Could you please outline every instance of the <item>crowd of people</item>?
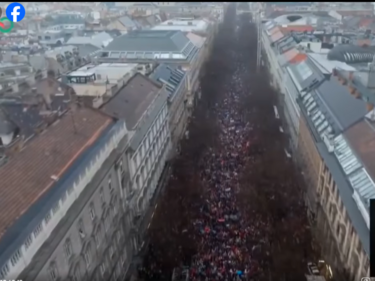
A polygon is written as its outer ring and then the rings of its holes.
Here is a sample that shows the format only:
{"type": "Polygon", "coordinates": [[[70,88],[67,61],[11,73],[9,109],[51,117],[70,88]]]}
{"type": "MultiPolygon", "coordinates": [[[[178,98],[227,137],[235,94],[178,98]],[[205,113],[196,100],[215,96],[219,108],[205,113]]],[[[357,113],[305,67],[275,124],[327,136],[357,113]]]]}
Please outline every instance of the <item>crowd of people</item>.
{"type": "MultiPolygon", "coordinates": [[[[229,61],[233,64],[226,78],[218,82],[221,86],[220,98],[208,109],[216,119],[211,121],[217,128],[215,145],[210,144],[204,151],[194,170],[198,172],[199,187],[202,191],[198,199],[190,201],[185,199],[183,193],[175,195],[177,204],[188,209],[190,226],[180,228],[181,223],[160,219],[170,227],[159,228],[158,232],[166,231],[157,238],[166,242],[163,247],[167,247],[171,235],[166,232],[186,234],[186,241],[194,245],[194,256],[181,260],[175,257],[176,266],[186,266],[182,280],[223,280],[227,281],[238,280],[269,280],[274,275],[276,252],[283,254],[284,250],[290,247],[298,247],[290,250],[295,256],[291,259],[286,258],[285,262],[291,271],[302,264],[306,263],[309,253],[309,230],[306,226],[305,209],[300,193],[291,191],[297,184],[291,175],[285,175],[286,167],[291,165],[290,160],[284,155],[282,142],[277,143],[276,139],[266,141],[273,146],[277,146],[280,165],[280,171],[284,172],[279,183],[274,183],[275,179],[263,172],[268,168],[264,164],[267,147],[262,136],[261,128],[265,125],[259,117],[261,108],[250,106],[244,111],[244,101],[252,100],[254,89],[249,82],[249,78],[255,69],[248,66],[248,55],[238,52],[235,48],[229,51],[229,61]],[[241,197],[245,196],[244,188],[258,188],[274,213],[261,213],[259,209],[241,205],[241,197]],[[247,180],[253,183],[243,186],[243,174],[248,174],[247,180]],[[258,115],[256,123],[248,117],[258,115]],[[258,164],[259,158],[263,161],[262,165],[258,164]],[[277,201],[286,199],[282,204],[277,201]],[[291,265],[292,259],[297,261],[291,265]]],[[[145,280],[171,280],[169,275],[164,272],[162,261],[165,250],[151,243],[149,247],[148,262],[141,270],[141,277],[145,280]]],[[[183,251],[182,241],[177,248],[173,248],[173,242],[169,251],[179,252],[183,251]]],[[[165,216],[173,212],[177,213],[180,206],[174,205],[176,209],[163,211],[165,216]]],[[[237,40],[243,40],[242,35],[238,34],[237,40]]],[[[283,134],[278,130],[274,130],[274,134],[283,134]]],[[[270,113],[273,105],[267,104],[270,113]]],[[[283,278],[292,276],[286,274],[283,278]]],[[[245,199],[250,204],[251,200],[245,199]]],[[[281,264],[280,259],[276,263],[281,264]]]]}
{"type": "MultiPolygon", "coordinates": [[[[247,222],[246,217],[242,216],[238,206],[236,195],[239,191],[240,177],[248,159],[247,155],[251,145],[253,125],[245,121],[239,110],[240,102],[244,96],[249,94],[248,89],[244,87],[241,75],[247,74],[247,68],[239,63],[227,87],[224,102],[216,104],[214,110],[217,116],[221,133],[218,137],[220,142],[219,148],[210,148],[205,154],[200,165],[201,175],[201,180],[208,191],[208,197],[200,209],[201,216],[193,222],[199,237],[201,246],[198,253],[194,258],[189,274],[191,280],[225,280],[248,279],[259,274],[264,274],[260,261],[256,259],[258,252],[262,250],[262,244],[266,242],[264,235],[270,226],[266,221],[247,222]]],[[[235,56],[233,61],[239,61],[235,56]]]]}

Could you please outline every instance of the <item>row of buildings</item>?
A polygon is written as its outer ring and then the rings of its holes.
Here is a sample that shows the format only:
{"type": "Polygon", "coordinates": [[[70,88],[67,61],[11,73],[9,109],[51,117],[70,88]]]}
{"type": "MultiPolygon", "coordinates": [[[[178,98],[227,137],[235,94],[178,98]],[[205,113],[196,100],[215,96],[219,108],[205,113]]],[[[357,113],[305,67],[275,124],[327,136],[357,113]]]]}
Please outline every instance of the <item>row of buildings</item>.
{"type": "Polygon", "coordinates": [[[289,129],[290,148],[306,182],[305,199],[308,210],[308,216],[315,229],[317,238],[322,247],[323,257],[333,270],[333,275],[337,275],[339,280],[358,280],[364,276],[369,276],[369,259],[370,249],[369,216],[370,199],[375,198],[375,170],[374,166],[375,150],[373,143],[375,136],[375,115],[374,106],[375,100],[373,83],[375,76],[374,50],[370,34],[348,34],[345,30],[335,31],[319,30],[320,25],[329,26],[334,24],[334,20],[310,15],[302,15],[293,19],[299,23],[295,25],[282,22],[289,16],[284,14],[281,18],[276,18],[263,23],[261,37],[263,49],[262,62],[268,68],[272,78],[270,83],[279,93],[279,103],[289,129]],[[367,39],[366,46],[359,44],[357,39],[361,36],[367,39]]]}
{"type": "MultiPolygon", "coordinates": [[[[24,63],[21,69],[14,63],[0,64],[0,76],[10,81],[14,73],[24,79],[11,80],[12,91],[0,91],[0,178],[1,201],[7,211],[2,213],[0,221],[0,277],[5,279],[46,280],[124,280],[131,274],[147,244],[147,231],[157,205],[157,199],[169,177],[171,160],[178,152],[180,139],[189,134],[186,128],[193,109],[200,97],[199,79],[201,67],[208,56],[219,22],[187,18],[170,20],[158,28],[130,31],[114,38],[94,53],[89,63],[77,64],[73,70],[58,73],[51,68],[36,72],[30,64],[24,63]]],[[[83,41],[76,40],[72,55],[76,53],[76,46],[83,41]]]]}

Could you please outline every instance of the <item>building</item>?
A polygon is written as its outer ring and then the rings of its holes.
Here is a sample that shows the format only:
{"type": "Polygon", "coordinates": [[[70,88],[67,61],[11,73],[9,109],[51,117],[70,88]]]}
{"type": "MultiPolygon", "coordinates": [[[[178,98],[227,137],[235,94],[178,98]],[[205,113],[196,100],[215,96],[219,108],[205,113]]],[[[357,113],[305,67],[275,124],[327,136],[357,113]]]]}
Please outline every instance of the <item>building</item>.
{"type": "Polygon", "coordinates": [[[137,73],[130,79],[126,85],[122,87],[116,95],[101,107],[101,111],[116,117],[121,120],[125,120],[130,135],[128,147],[126,153],[129,165],[129,179],[124,179],[129,187],[128,191],[124,193],[124,198],[126,205],[131,210],[132,226],[131,236],[128,236],[128,241],[132,244],[135,253],[139,252],[147,242],[145,234],[153,212],[156,207],[156,199],[163,186],[162,182],[167,176],[165,172],[167,157],[171,148],[171,140],[169,128],[169,118],[167,101],[168,99],[168,93],[162,85],[141,74],[137,73]]]}
{"type": "Polygon", "coordinates": [[[0,63],[0,95],[3,93],[18,93],[21,86],[26,83],[29,84],[33,84],[35,81],[35,73],[31,66],[25,63],[6,63],[2,62],[4,63],[0,63]]]}
{"type": "Polygon", "coordinates": [[[369,159],[373,157],[371,144],[369,142],[374,133],[372,105],[374,101],[370,99],[368,105],[362,100],[357,98],[368,90],[360,84],[358,88],[354,86],[355,80],[349,76],[345,77],[345,71],[334,69],[332,77],[328,80],[324,80],[321,85],[311,92],[300,95],[299,102],[301,109],[301,133],[299,145],[299,154],[312,181],[311,187],[313,194],[315,189],[317,207],[314,215],[319,230],[320,241],[324,242],[323,246],[325,256],[339,273],[345,272],[354,278],[369,274],[369,199],[375,197],[375,186],[373,180],[372,167],[369,159]],[[366,148],[366,152],[362,149],[366,148]]]}
{"type": "Polygon", "coordinates": [[[137,16],[141,15],[146,16],[152,15],[159,14],[160,11],[158,6],[155,3],[151,2],[133,2],[133,4],[127,7],[127,10],[129,14],[133,16],[137,16]]]}
{"type": "Polygon", "coordinates": [[[114,63],[105,63],[101,64],[88,64],[64,76],[61,80],[72,87],[77,95],[86,105],[98,108],[115,95],[133,76],[137,72],[141,72],[143,71],[138,69],[138,64],[114,63]]]}
{"type": "Polygon", "coordinates": [[[32,138],[35,134],[44,130],[47,126],[56,121],[59,116],[65,113],[70,103],[71,88],[55,80],[50,75],[47,77],[42,77],[31,84],[27,82],[18,85],[18,92],[4,92],[0,94],[0,143],[1,151],[0,158],[5,161],[4,155],[9,155],[22,149],[24,142],[32,138]]]}
{"type": "Polygon", "coordinates": [[[100,33],[84,35],[82,36],[73,36],[68,39],[66,43],[66,45],[76,46],[81,57],[86,57],[91,55],[95,52],[108,45],[113,39],[113,37],[109,34],[105,32],[100,32],[100,33]]]}
{"type": "Polygon", "coordinates": [[[54,48],[45,52],[44,56],[47,61],[48,69],[53,71],[57,76],[67,73],[89,62],[91,58],[88,56],[84,57],[80,57],[78,48],[75,46],[66,45],[54,48]]]}
{"type": "Polygon", "coordinates": [[[128,31],[137,30],[142,28],[137,21],[135,21],[127,15],[125,15],[111,21],[106,27],[108,29],[116,29],[122,32],[123,33],[127,33],[128,31]]]}
{"type": "Polygon", "coordinates": [[[6,199],[3,203],[11,206],[1,219],[2,230],[0,243],[1,251],[0,261],[2,278],[25,278],[29,280],[69,278],[78,280],[91,275],[93,279],[107,277],[122,272],[127,258],[126,248],[123,246],[125,233],[121,217],[123,213],[121,199],[119,164],[115,170],[114,160],[118,160],[115,147],[126,134],[125,124],[114,123],[113,118],[87,108],[80,108],[63,115],[57,123],[46,128],[43,134],[39,134],[25,143],[23,150],[11,156],[0,168],[0,172],[7,175],[1,183],[2,193],[6,199]],[[19,199],[18,192],[23,192],[23,201],[19,199]],[[11,174],[16,171],[13,178],[11,174]]]}
{"type": "Polygon", "coordinates": [[[184,32],[194,32],[206,34],[209,28],[210,23],[206,20],[200,19],[196,20],[193,18],[177,18],[175,19],[171,19],[161,23],[153,27],[152,30],[178,30],[184,32]]]}
{"type": "Polygon", "coordinates": [[[62,31],[66,34],[72,34],[77,30],[81,30],[85,28],[85,18],[78,11],[77,13],[73,12],[64,12],[66,13],[56,14],[52,16],[52,20],[48,26],[47,30],[58,30],[62,31]]]}
{"type": "MultiPolygon", "coordinates": [[[[99,279],[123,280],[137,254],[147,242],[145,232],[156,207],[156,199],[168,177],[167,157],[171,147],[171,139],[169,130],[168,93],[165,86],[138,73],[129,79],[97,109],[85,106],[72,88],[48,76],[42,87],[31,91],[28,96],[13,97],[13,104],[8,96],[0,100],[0,138],[1,142],[0,173],[5,180],[0,183],[4,205],[9,211],[1,216],[0,257],[0,277],[7,278],[66,280],[99,279]]],[[[103,65],[96,68],[93,76],[98,76],[101,70],[107,72],[113,81],[124,79],[128,73],[118,73],[119,68],[103,65]]],[[[81,70],[85,75],[75,75],[81,79],[88,73],[81,70]]],[[[130,73],[133,68],[127,66],[130,73]]]]}
{"type": "Polygon", "coordinates": [[[145,64],[154,64],[163,63],[177,65],[181,66],[182,69],[188,73],[188,106],[191,108],[194,104],[195,91],[199,86],[199,74],[201,62],[198,59],[202,50],[198,48],[180,31],[143,30],[138,31],[133,31],[116,38],[102,51],[97,56],[96,60],[99,62],[121,62],[145,64]]]}
{"type": "Polygon", "coordinates": [[[181,69],[177,67],[172,65],[161,64],[156,67],[154,71],[150,74],[150,78],[164,85],[169,95],[168,97],[169,105],[169,114],[170,118],[169,123],[172,139],[173,147],[178,150],[179,146],[178,144],[184,133],[186,128],[188,119],[187,98],[187,93],[186,95],[187,87],[187,77],[186,72],[181,69]]]}
{"type": "Polygon", "coordinates": [[[161,12],[165,12],[168,16],[168,18],[181,17],[205,17],[209,16],[212,12],[212,7],[209,3],[205,2],[167,2],[171,4],[159,4],[158,7],[159,8],[161,12]]]}
{"type": "Polygon", "coordinates": [[[216,23],[212,22],[208,20],[204,19],[195,20],[194,18],[173,18],[153,27],[152,30],[172,30],[184,32],[186,36],[200,51],[198,61],[201,63],[197,66],[199,70],[208,57],[209,54],[212,47],[213,39],[216,33],[216,29],[217,27],[216,23]]]}
{"type": "Polygon", "coordinates": [[[309,218],[322,249],[322,256],[332,268],[335,275],[343,280],[356,279],[369,274],[369,199],[375,197],[374,177],[370,160],[372,156],[372,146],[369,142],[374,133],[373,106],[375,101],[370,89],[375,76],[372,65],[368,66],[369,55],[366,51],[358,52],[358,46],[337,46],[318,40],[313,34],[309,40],[304,33],[303,37],[283,31],[272,22],[267,22],[262,32],[264,52],[263,61],[270,71],[273,86],[280,92],[279,99],[288,127],[288,131],[294,159],[298,163],[306,183],[305,198],[309,218]]]}

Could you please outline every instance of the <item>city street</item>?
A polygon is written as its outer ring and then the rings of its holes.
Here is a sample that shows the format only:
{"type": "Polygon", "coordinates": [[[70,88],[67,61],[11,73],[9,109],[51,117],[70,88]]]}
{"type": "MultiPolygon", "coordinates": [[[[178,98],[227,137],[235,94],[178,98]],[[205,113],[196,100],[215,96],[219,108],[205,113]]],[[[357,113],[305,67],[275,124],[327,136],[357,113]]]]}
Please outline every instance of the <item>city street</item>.
{"type": "Polygon", "coordinates": [[[238,20],[232,5],[228,11],[214,43],[211,57],[205,66],[205,74],[201,79],[202,98],[199,102],[189,125],[189,138],[182,141],[182,152],[173,165],[172,175],[152,219],[148,232],[150,243],[140,276],[142,280],[171,280],[173,269],[185,267],[188,280],[304,280],[308,261],[315,259],[311,246],[311,238],[303,198],[303,183],[288,153],[286,130],[280,130],[282,122],[275,110],[277,106],[277,93],[270,88],[266,68],[256,73],[256,53],[257,41],[256,28],[245,16],[238,20]]]}

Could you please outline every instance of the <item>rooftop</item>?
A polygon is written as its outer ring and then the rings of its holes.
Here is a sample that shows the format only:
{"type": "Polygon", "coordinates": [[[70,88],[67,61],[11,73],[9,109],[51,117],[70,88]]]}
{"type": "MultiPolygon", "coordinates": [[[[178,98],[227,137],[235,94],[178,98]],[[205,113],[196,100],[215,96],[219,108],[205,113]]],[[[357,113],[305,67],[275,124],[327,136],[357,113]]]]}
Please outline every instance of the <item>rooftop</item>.
{"type": "Polygon", "coordinates": [[[179,30],[185,32],[195,31],[206,32],[207,28],[208,28],[209,24],[210,23],[205,20],[198,20],[190,19],[186,20],[180,19],[172,19],[161,23],[153,27],[152,30],[179,30]]]}
{"type": "Polygon", "coordinates": [[[98,55],[100,59],[111,60],[118,60],[120,59],[138,61],[152,61],[156,59],[161,60],[170,60],[189,61],[194,57],[197,52],[197,49],[191,41],[180,31],[141,30],[139,31],[132,31],[127,34],[117,37],[98,55]]]}
{"type": "Polygon", "coordinates": [[[105,50],[122,51],[132,51],[136,52],[147,51],[157,51],[161,52],[165,51],[170,52],[180,52],[185,46],[188,42],[187,38],[183,34],[182,32],[176,31],[156,31],[142,30],[140,31],[133,31],[118,37],[105,48],[105,50]]]}
{"type": "Polygon", "coordinates": [[[4,253],[6,248],[14,241],[35,218],[35,215],[47,207],[42,203],[52,196],[55,191],[52,191],[55,184],[61,182],[66,174],[71,171],[74,161],[78,160],[101,134],[112,122],[112,118],[87,108],[78,108],[62,116],[60,120],[56,122],[51,126],[47,128],[43,134],[38,135],[24,146],[19,153],[15,154],[7,160],[7,163],[0,167],[0,177],[2,180],[0,184],[1,194],[0,202],[7,211],[0,214],[0,235],[1,239],[0,252],[4,253]]]}
{"type": "Polygon", "coordinates": [[[68,74],[69,77],[76,76],[85,76],[95,74],[97,80],[115,79],[119,79],[128,73],[132,72],[136,68],[138,64],[126,63],[103,63],[99,64],[92,64],[86,65],[68,74]]]}
{"type": "Polygon", "coordinates": [[[175,66],[171,66],[164,64],[160,64],[150,75],[149,77],[154,80],[164,84],[166,85],[166,89],[168,93],[169,98],[172,98],[180,86],[184,79],[186,72],[179,68],[175,66]]]}
{"type": "Polygon", "coordinates": [[[105,32],[101,32],[90,36],[76,36],[72,37],[68,40],[66,44],[69,45],[78,45],[89,44],[94,46],[100,48],[107,46],[113,39],[113,37],[107,33],[105,32]]]}
{"type": "Polygon", "coordinates": [[[128,83],[121,88],[116,95],[111,98],[108,102],[101,107],[102,111],[109,115],[119,119],[125,119],[127,126],[129,130],[134,130],[143,115],[155,98],[161,89],[161,86],[142,74],[136,73],[128,82],[128,83]]]}
{"type": "Polygon", "coordinates": [[[46,78],[36,82],[33,88],[25,85],[20,93],[14,93],[7,95],[3,95],[0,99],[0,112],[4,113],[0,115],[0,119],[12,123],[17,129],[17,133],[13,137],[20,136],[24,139],[27,139],[33,135],[41,127],[53,121],[57,116],[57,115],[66,110],[70,102],[69,87],[51,78],[46,78]]]}

